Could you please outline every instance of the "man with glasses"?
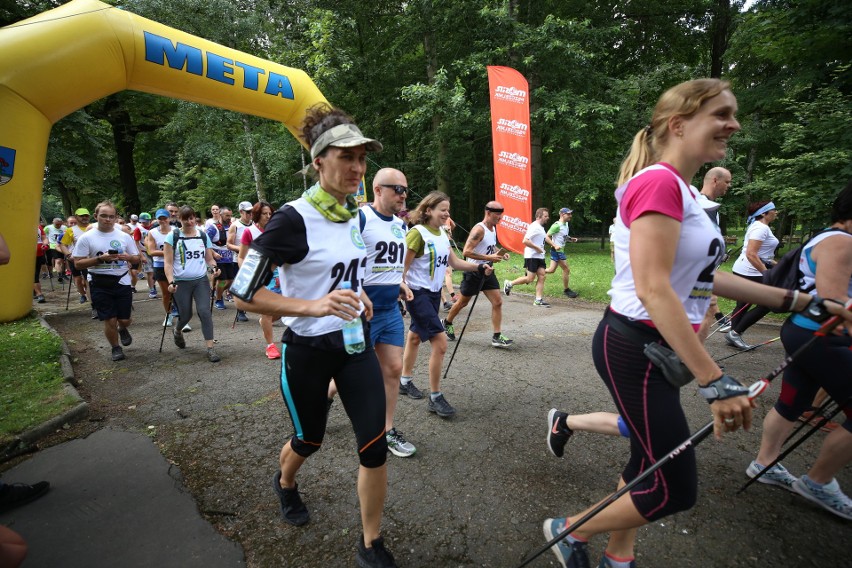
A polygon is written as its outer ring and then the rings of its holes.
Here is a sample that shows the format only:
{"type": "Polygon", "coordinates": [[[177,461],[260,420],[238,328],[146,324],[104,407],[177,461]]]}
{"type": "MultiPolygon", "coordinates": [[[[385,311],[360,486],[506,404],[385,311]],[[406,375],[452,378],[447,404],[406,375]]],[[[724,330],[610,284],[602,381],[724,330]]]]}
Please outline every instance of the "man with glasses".
{"type": "Polygon", "coordinates": [[[83,304],[87,302],[86,273],[85,269],[78,269],[75,265],[72,259],[76,244],[89,228],[90,212],[85,208],[78,208],[75,212],[76,223],[72,223],[71,218],[69,218],[68,229],[65,234],[61,239],[59,244],[66,256],[75,284],[80,295],[79,303],[83,304]]]}
{"type": "MultiPolygon", "coordinates": [[[[492,316],[493,334],[491,342],[493,347],[506,348],[512,345],[513,341],[501,333],[502,318],[502,299],[499,282],[494,272],[488,275],[478,271],[464,272],[460,288],[461,297],[453,306],[446,318],[442,321],[449,341],[455,341],[455,337],[453,321],[460,311],[468,305],[469,301],[481,291],[492,305],[492,316]]],[[[492,201],[485,205],[484,220],[472,228],[464,247],[463,253],[466,260],[478,264],[492,264],[509,258],[509,254],[497,245],[496,227],[501,220],[504,210],[503,205],[496,201],[492,201]]]]}

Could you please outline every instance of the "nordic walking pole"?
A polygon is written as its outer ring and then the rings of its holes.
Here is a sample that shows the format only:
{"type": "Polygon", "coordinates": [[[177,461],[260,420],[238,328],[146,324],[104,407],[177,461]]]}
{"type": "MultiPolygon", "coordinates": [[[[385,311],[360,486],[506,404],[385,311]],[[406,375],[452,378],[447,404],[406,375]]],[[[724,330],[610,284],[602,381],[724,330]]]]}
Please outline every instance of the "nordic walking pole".
{"type": "Polygon", "coordinates": [[[218,284],[218,277],[214,275],[212,289],[211,288],[210,310],[212,314],[215,295],[216,293],[216,288],[218,284]]]}
{"type": "Polygon", "coordinates": [[[69,307],[71,290],[72,284],[74,281],[74,277],[75,276],[71,275],[68,280],[68,288],[66,302],[66,311],[68,311],[69,307]]]}
{"type": "Polygon", "coordinates": [[[161,338],[160,346],[159,348],[159,352],[162,353],[163,344],[167,326],[166,327],[166,323],[171,312],[174,304],[174,294],[172,294],[166,313],[166,318],[163,323],[163,332],[161,338]]]}
{"type": "Polygon", "coordinates": [[[442,380],[445,380],[457,350],[462,339],[463,335],[482,289],[484,285],[486,276],[483,271],[479,288],[470,307],[464,324],[457,340],[449,361],[446,367],[442,380]]]}
{"type": "MultiPolygon", "coordinates": [[[[646,479],[661,467],[676,457],[685,450],[698,444],[702,441],[713,431],[714,421],[712,420],[642,473],[635,478],[629,483],[605,499],[585,515],[573,523],[525,559],[517,568],[522,568],[570,534],[578,529],[610,505],[646,479]]],[[[818,339],[827,335],[842,319],[838,316],[832,316],[815,332],[811,338],[791,355],[787,355],[780,365],[766,376],[750,385],[748,397],[752,400],[766,390],[772,380],[782,374],[789,364],[809,348],[818,339]]],[[[852,306],[852,299],[843,307],[847,310],[852,306]]]]}
{"type": "Polygon", "coordinates": [[[782,445],[785,445],[793,438],[815,418],[820,419],[826,415],[827,410],[834,401],[828,396],[821,406],[814,412],[809,420],[802,422],[785,440],[782,445]]]}
{"type": "Polygon", "coordinates": [[[719,358],[714,360],[716,363],[736,356],[756,349],[760,347],[776,341],[780,340],[780,336],[764,342],[751,346],[747,349],[742,350],[730,355],[719,358]]]}
{"type": "Polygon", "coordinates": [[[733,318],[737,316],[745,310],[746,310],[753,304],[746,304],[735,312],[732,312],[731,315],[725,318],[725,317],[713,323],[711,327],[715,327],[715,329],[708,335],[708,339],[720,330],[726,323],[730,323],[733,318]]]}
{"type": "MultiPolygon", "coordinates": [[[[737,495],[741,494],[751,485],[762,477],[766,472],[770,471],[773,467],[779,463],[805,441],[837,415],[842,409],[843,405],[838,405],[838,407],[828,415],[822,416],[821,420],[816,424],[807,432],[786,449],[774,460],[756,475],[747,482],[737,491],[737,495]]],[[[803,424],[805,427],[807,424],[803,424]]]]}

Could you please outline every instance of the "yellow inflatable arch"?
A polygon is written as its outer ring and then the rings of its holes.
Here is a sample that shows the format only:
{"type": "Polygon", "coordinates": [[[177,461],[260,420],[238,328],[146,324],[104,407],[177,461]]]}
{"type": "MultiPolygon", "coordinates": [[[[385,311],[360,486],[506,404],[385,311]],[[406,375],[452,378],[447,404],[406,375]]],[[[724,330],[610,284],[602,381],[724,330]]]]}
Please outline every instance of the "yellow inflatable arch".
{"type": "Polygon", "coordinates": [[[14,321],[31,311],[31,286],[34,274],[35,225],[38,221],[48,137],[54,122],[96,100],[122,90],[131,89],[199,103],[280,121],[295,135],[307,108],[325,99],[307,74],[196,37],[94,0],[74,0],[65,5],[0,30],[0,217],[0,229],[9,246],[12,258],[9,265],[0,268],[0,322],[14,321]]]}

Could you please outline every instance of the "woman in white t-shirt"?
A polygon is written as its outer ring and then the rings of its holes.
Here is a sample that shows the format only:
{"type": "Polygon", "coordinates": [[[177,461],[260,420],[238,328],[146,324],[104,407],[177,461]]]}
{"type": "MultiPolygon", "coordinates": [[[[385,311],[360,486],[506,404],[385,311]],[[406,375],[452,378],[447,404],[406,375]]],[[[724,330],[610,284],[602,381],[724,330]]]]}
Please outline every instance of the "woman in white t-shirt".
{"type": "MultiPolygon", "coordinates": [[[[748,210],[749,216],[741,254],[733,266],[733,274],[759,283],[762,282],[762,274],[774,264],[775,251],[779,243],[769,225],[777,218],[777,210],[771,200],[749,204],[748,210]]],[[[740,336],[750,327],[765,316],[770,310],[762,306],[754,305],[749,310],[750,303],[738,302],[733,312],[732,328],[725,336],[727,343],[739,349],[750,349],[749,345],[740,336]]]]}

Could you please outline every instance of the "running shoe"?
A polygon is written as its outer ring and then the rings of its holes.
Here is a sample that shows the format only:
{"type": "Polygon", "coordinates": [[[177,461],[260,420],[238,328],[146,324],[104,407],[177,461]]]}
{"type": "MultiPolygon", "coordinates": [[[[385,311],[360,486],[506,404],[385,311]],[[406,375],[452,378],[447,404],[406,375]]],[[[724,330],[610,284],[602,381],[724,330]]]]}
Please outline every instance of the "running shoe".
{"type": "MultiPolygon", "coordinates": [[[[604,553],[598,566],[598,568],[612,568],[613,564],[611,562],[609,557],[604,553]]],[[[636,568],[635,559],[629,561],[628,568],[636,568]]]]}
{"type": "Polygon", "coordinates": [[[399,457],[410,457],[416,453],[416,447],[405,439],[402,433],[395,428],[393,428],[386,433],[386,439],[389,450],[395,455],[399,457]]]}
{"type": "MultiPolygon", "coordinates": [[[[590,563],[587,551],[587,543],[583,542],[569,542],[567,537],[559,541],[550,548],[556,556],[562,568],[590,568],[590,563]]],[[[543,527],[544,535],[548,542],[554,538],[564,530],[566,518],[558,518],[554,519],[545,519],[543,527]]]]}
{"type": "Polygon", "coordinates": [[[503,290],[505,295],[507,296],[511,294],[511,291],[513,287],[512,283],[510,281],[506,280],[503,285],[503,290]]]}
{"type": "Polygon", "coordinates": [[[807,475],[804,475],[794,482],[792,487],[795,492],[840,517],[848,520],[852,520],[852,500],[842,492],[836,479],[824,485],[815,484],[807,475]]]}
{"type": "Polygon", "coordinates": [[[280,481],[281,473],[279,469],[274,475],[272,485],[274,490],[280,501],[280,508],[282,519],[286,522],[296,526],[301,526],[309,522],[309,513],[298,492],[298,484],[292,489],[285,489],[280,486],[280,481]]]}
{"type": "Polygon", "coordinates": [[[163,327],[171,327],[173,324],[173,320],[174,316],[171,314],[167,314],[163,324],[163,327]]]}
{"type": "Polygon", "coordinates": [[[50,490],[50,484],[46,481],[41,481],[31,485],[22,483],[4,484],[0,487],[0,514],[31,502],[45,495],[50,490]]]}
{"type": "Polygon", "coordinates": [[[732,325],[731,321],[727,318],[725,318],[724,322],[721,324],[719,328],[719,332],[726,334],[731,331],[732,327],[732,325]]]}
{"type": "Polygon", "coordinates": [[[453,303],[451,302],[445,302],[444,301],[443,306],[444,311],[450,311],[453,305],[453,303]]]}
{"type": "Polygon", "coordinates": [[[233,302],[233,298],[232,294],[228,291],[227,290],[224,294],[224,299],[228,302],[233,302]]]}
{"type": "Polygon", "coordinates": [[[97,320],[98,318],[98,313],[96,309],[92,308],[91,311],[91,319],[93,320],[97,320]]]}
{"type": "MultiPolygon", "coordinates": [[[[784,488],[790,491],[795,491],[792,487],[797,478],[791,474],[784,466],[778,463],[756,480],[764,484],[775,485],[784,488]]],[[[747,477],[754,478],[766,467],[753,460],[746,470],[747,477]]]]}
{"type": "Polygon", "coordinates": [[[36,301],[37,303],[41,304],[46,302],[44,295],[40,294],[38,296],[37,294],[36,301]]]}
{"type": "Polygon", "coordinates": [[[542,299],[536,299],[533,303],[533,305],[537,307],[542,307],[549,308],[552,306],[551,305],[542,299]]]}
{"type": "Polygon", "coordinates": [[[85,294],[84,294],[80,296],[79,301],[80,304],[83,304],[87,302],[87,298],[85,294]]]}
{"type": "Polygon", "coordinates": [[[182,332],[186,333],[187,332],[191,332],[192,330],[192,328],[188,323],[184,325],[182,329],[182,332]]]}
{"type": "Polygon", "coordinates": [[[513,345],[513,341],[501,333],[492,337],[491,344],[493,347],[502,348],[507,348],[513,345]]]}
{"type": "Polygon", "coordinates": [[[574,298],[578,297],[579,294],[575,291],[569,288],[565,288],[567,289],[564,289],[563,294],[569,298],[574,298]]]}
{"type": "Polygon", "coordinates": [[[405,384],[400,381],[399,393],[406,395],[413,399],[422,399],[424,396],[422,392],[415,386],[413,380],[405,384]]]}
{"type": "Polygon", "coordinates": [[[131,292],[135,294],[136,292],[137,294],[137,290],[135,286],[131,286],[131,292]]]}
{"type": "MultiPolygon", "coordinates": [[[[815,426],[819,425],[823,419],[823,415],[815,412],[812,410],[805,410],[799,418],[799,421],[815,426]]],[[[829,433],[835,430],[840,426],[837,422],[828,421],[820,427],[820,430],[829,433]]]]}
{"type": "Polygon", "coordinates": [[[149,296],[148,294],[149,299],[157,299],[158,297],[157,293],[155,290],[151,289],[150,291],[149,289],[149,296]]]}
{"type": "Polygon", "coordinates": [[[249,321],[247,316],[245,312],[241,310],[238,310],[237,313],[236,320],[239,322],[247,322],[249,321]]]}
{"type": "Polygon", "coordinates": [[[226,308],[225,303],[223,299],[219,299],[214,302],[214,307],[218,310],[225,310],[226,308]]]}
{"type": "Polygon", "coordinates": [[[548,448],[553,455],[560,458],[564,456],[564,448],[569,439],[573,435],[573,431],[567,425],[567,420],[568,414],[557,410],[556,408],[551,408],[548,414],[548,432],[546,441],[548,448]]]}
{"type": "Polygon", "coordinates": [[[448,323],[446,318],[441,320],[441,321],[448,339],[450,341],[455,341],[456,337],[454,331],[454,326],[452,323],[448,323]]]}
{"type": "Polygon", "coordinates": [[[212,363],[216,363],[221,361],[221,359],[216,352],[213,347],[208,347],[206,351],[206,355],[208,359],[208,361],[212,363]]]}
{"type": "Polygon", "coordinates": [[[265,352],[268,359],[273,360],[281,358],[281,352],[274,343],[270,343],[266,348],[265,352]]]}
{"type": "Polygon", "coordinates": [[[732,330],[725,334],[725,339],[728,345],[732,346],[740,350],[746,350],[752,348],[742,338],[740,334],[732,330]]]}
{"type": "Polygon", "coordinates": [[[434,400],[432,400],[430,395],[428,406],[428,411],[436,414],[441,417],[451,417],[455,415],[456,411],[446,400],[442,393],[434,400]]]}
{"type": "Polygon", "coordinates": [[[121,346],[117,345],[112,347],[111,351],[111,355],[112,361],[119,361],[125,359],[125,355],[121,346]]]}
{"type": "Polygon", "coordinates": [[[383,538],[379,537],[371,542],[372,547],[368,548],[363,544],[363,534],[359,539],[356,557],[356,565],[360,568],[397,568],[394,558],[390,552],[385,548],[383,538]]]}
{"type": "Polygon", "coordinates": [[[124,346],[128,346],[132,344],[132,336],[127,328],[118,327],[118,332],[120,339],[121,344],[124,346]]]}
{"type": "Polygon", "coordinates": [[[175,327],[173,330],[173,339],[176,346],[181,349],[184,349],[186,345],[182,332],[175,327]]]}
{"type": "Polygon", "coordinates": [[[64,282],[64,277],[61,275],[59,275],[57,279],[58,283],[63,284],[64,282]]]}

